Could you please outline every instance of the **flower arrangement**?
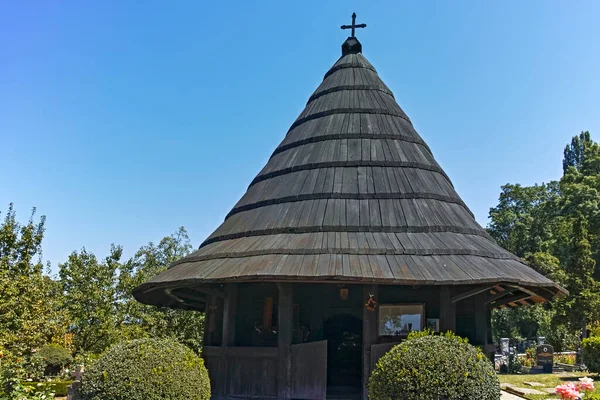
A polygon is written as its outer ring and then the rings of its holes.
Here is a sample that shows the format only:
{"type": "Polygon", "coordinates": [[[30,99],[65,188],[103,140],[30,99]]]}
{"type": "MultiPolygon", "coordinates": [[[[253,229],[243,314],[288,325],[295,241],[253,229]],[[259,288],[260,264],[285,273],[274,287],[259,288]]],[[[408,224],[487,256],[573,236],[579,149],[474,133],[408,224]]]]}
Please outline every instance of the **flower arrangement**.
{"type": "Polygon", "coordinates": [[[584,377],[579,379],[580,382],[579,385],[581,389],[582,390],[587,392],[588,391],[592,391],[595,389],[594,386],[594,380],[588,377],[584,377]]]}
{"type": "Polygon", "coordinates": [[[560,385],[556,387],[556,393],[560,395],[562,400],[581,400],[584,396],[585,392],[590,392],[594,390],[594,380],[588,377],[584,377],[579,379],[579,383],[577,384],[570,382],[560,385]]]}
{"type": "Polygon", "coordinates": [[[576,354],[574,353],[565,354],[561,353],[558,353],[554,355],[554,362],[557,363],[567,364],[572,365],[576,364],[576,354]]]}

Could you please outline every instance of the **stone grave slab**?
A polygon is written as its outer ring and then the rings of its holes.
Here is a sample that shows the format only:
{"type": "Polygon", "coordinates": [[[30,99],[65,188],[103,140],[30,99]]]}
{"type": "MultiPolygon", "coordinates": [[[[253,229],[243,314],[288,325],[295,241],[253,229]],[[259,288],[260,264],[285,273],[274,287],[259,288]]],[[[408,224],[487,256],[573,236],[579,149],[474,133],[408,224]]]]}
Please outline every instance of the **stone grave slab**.
{"type": "Polygon", "coordinates": [[[523,384],[534,387],[544,387],[545,385],[538,382],[534,382],[534,381],[529,382],[525,381],[527,382],[523,382],[523,384]]]}
{"type": "Polygon", "coordinates": [[[529,388],[512,387],[511,390],[520,395],[546,395],[547,393],[536,389],[530,388],[529,388]]]}

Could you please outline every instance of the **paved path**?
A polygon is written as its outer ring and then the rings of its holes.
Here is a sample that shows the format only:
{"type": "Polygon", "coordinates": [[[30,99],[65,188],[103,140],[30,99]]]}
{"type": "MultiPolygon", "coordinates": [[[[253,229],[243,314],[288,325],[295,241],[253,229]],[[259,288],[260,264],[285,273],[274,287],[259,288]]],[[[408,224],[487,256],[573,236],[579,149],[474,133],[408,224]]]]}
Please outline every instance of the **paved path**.
{"type": "Polygon", "coordinates": [[[501,391],[501,400],[523,400],[523,398],[509,393],[504,391],[501,391]]]}

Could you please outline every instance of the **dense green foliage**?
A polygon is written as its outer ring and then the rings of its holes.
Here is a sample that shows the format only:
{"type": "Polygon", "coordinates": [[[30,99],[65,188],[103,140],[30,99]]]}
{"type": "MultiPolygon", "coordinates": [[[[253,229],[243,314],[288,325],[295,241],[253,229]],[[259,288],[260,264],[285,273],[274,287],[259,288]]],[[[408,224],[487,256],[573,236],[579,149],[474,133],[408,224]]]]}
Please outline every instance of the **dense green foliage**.
{"type": "Polygon", "coordinates": [[[50,381],[48,382],[23,382],[23,387],[30,388],[32,392],[37,393],[48,393],[46,392],[54,393],[55,396],[60,397],[67,397],[68,386],[72,384],[72,381],[50,381]]]}
{"type": "Polygon", "coordinates": [[[493,317],[493,333],[496,340],[500,337],[526,337],[545,336],[555,346],[555,350],[577,349],[581,330],[585,330],[588,325],[600,319],[600,146],[591,139],[589,132],[583,132],[573,138],[564,150],[563,169],[564,173],[560,180],[544,184],[525,187],[518,184],[508,184],[502,187],[498,205],[490,210],[490,222],[488,230],[501,246],[526,260],[530,266],[554,280],[570,291],[570,295],[564,299],[556,300],[550,304],[512,310],[495,310],[493,317]]]}
{"type": "Polygon", "coordinates": [[[493,400],[500,399],[499,383],[492,364],[479,349],[468,344],[465,340],[450,334],[441,336],[423,335],[416,335],[396,346],[379,360],[369,380],[369,398],[375,400],[403,399],[408,400],[468,400],[472,399],[493,400]]]}
{"type": "Polygon", "coordinates": [[[41,245],[45,227],[45,218],[41,217],[39,221],[35,221],[35,208],[27,223],[22,225],[16,221],[16,214],[11,203],[0,227],[0,349],[5,363],[30,354],[32,350],[52,341],[60,339],[65,331],[64,319],[60,309],[59,288],[56,282],[44,274],[44,267],[41,261],[41,245]]]}
{"type": "Polygon", "coordinates": [[[54,366],[64,366],[69,364],[74,360],[69,350],[61,346],[55,344],[51,344],[41,348],[38,352],[39,356],[43,358],[47,365],[54,366]]]}
{"type": "Polygon", "coordinates": [[[157,244],[150,243],[142,247],[130,260],[122,260],[122,248],[112,245],[108,257],[100,258],[85,249],[72,253],[64,263],[59,264],[58,276],[51,276],[49,268],[44,268],[41,259],[41,248],[44,235],[45,217],[36,220],[35,209],[26,224],[18,223],[12,203],[0,224],[0,378],[11,391],[5,396],[26,396],[21,381],[25,379],[39,380],[49,375],[54,376],[63,373],[63,367],[71,363],[71,355],[75,356],[74,364],[86,363],[95,359],[110,346],[126,339],[150,337],[175,339],[199,353],[202,341],[204,315],[198,312],[155,308],[138,303],[131,295],[132,288],[166,269],[168,265],[192,250],[186,230],[182,227],[172,235],[165,237],[157,244]]]}
{"type": "Polygon", "coordinates": [[[121,340],[145,337],[171,337],[199,351],[202,341],[203,314],[197,312],[154,307],[141,304],[134,299],[131,294],[133,288],[163,271],[173,262],[192,251],[188,235],[184,228],[180,228],[176,233],[162,239],[158,245],[151,243],[143,247],[128,261],[122,263],[122,247],[112,245],[109,255],[102,261],[93,254],[84,249],[79,252],[73,252],[65,263],[59,265],[59,281],[64,291],[64,302],[71,325],[70,330],[74,335],[74,344],[77,351],[99,353],[111,345],[121,340]]]}
{"type": "Polygon", "coordinates": [[[82,379],[80,392],[84,400],[208,400],[210,396],[210,384],[207,371],[201,358],[188,348],[174,341],[162,339],[142,339],[123,343],[112,347],[95,363],[87,370],[82,379]]]}
{"type": "Polygon", "coordinates": [[[34,356],[34,357],[39,359],[44,368],[44,375],[57,375],[65,367],[71,364],[73,360],[72,354],[68,349],[56,344],[50,344],[41,348],[34,356]]]}
{"type": "Polygon", "coordinates": [[[600,373],[600,336],[593,336],[583,340],[583,360],[590,372],[600,373]]]}

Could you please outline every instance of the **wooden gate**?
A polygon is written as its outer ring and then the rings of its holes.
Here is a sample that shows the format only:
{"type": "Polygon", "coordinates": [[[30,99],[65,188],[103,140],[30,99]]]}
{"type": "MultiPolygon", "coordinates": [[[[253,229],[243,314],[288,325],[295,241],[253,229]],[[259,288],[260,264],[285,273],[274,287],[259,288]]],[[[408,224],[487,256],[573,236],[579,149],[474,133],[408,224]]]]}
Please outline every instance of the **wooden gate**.
{"type": "Polygon", "coordinates": [[[322,341],[291,345],[292,365],[292,398],[297,399],[320,400],[326,398],[327,382],[327,340],[322,341]]]}
{"type": "Polygon", "coordinates": [[[392,348],[399,343],[384,343],[382,344],[375,344],[371,346],[371,357],[370,372],[374,369],[379,359],[392,348]]]}

